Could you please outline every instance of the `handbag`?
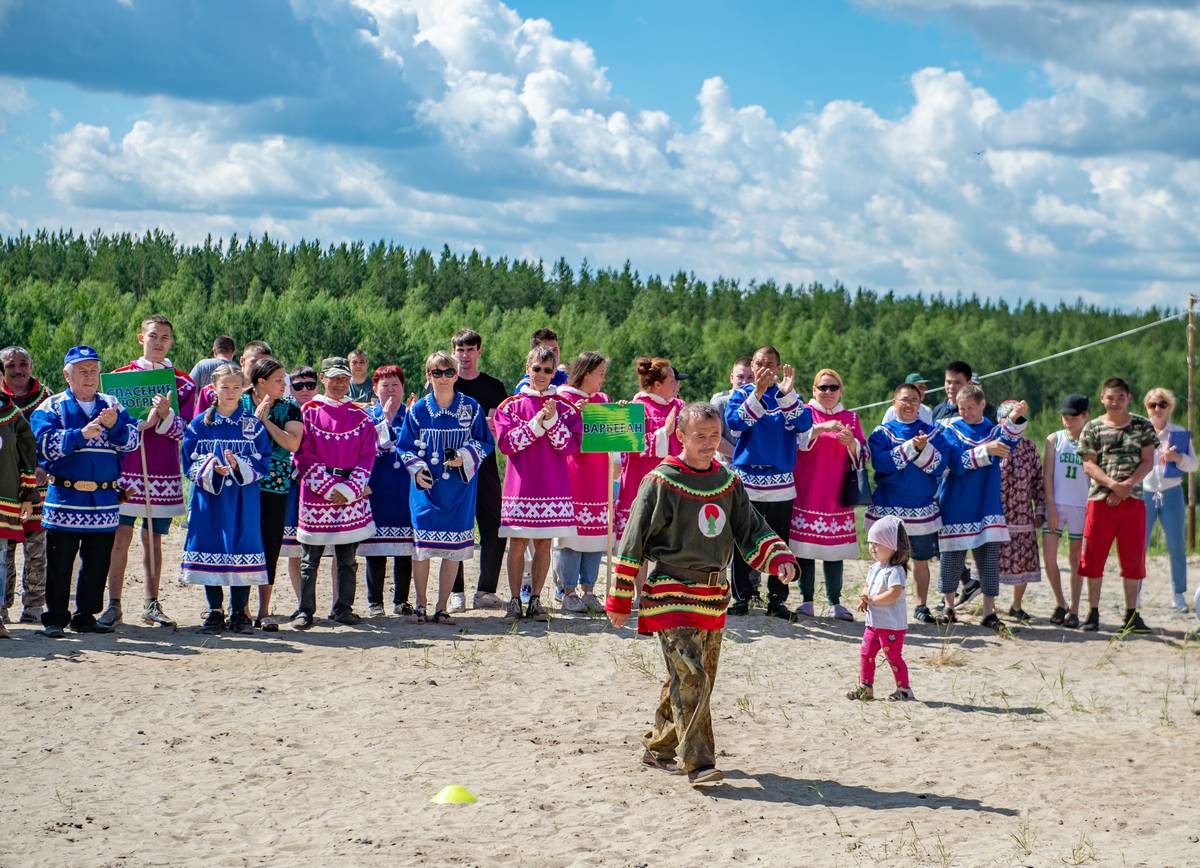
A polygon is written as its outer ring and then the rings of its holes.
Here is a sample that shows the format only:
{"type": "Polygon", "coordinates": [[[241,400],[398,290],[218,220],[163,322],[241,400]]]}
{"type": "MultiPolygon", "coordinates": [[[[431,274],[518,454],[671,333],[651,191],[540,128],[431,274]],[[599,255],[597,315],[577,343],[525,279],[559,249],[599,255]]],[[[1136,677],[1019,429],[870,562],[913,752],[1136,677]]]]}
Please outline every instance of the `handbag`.
{"type": "Polygon", "coordinates": [[[839,499],[840,505],[844,508],[849,509],[859,506],[869,506],[872,502],[872,494],[865,466],[856,468],[853,463],[849,463],[846,469],[842,482],[839,499]]]}

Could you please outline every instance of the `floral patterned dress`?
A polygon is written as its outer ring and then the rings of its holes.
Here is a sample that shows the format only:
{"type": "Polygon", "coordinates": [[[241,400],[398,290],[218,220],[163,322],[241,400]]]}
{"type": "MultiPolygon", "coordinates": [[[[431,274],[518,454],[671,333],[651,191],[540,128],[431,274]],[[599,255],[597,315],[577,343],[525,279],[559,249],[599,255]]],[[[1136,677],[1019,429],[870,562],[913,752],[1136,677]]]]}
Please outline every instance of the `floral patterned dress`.
{"type": "MultiPolygon", "coordinates": [[[[842,508],[840,501],[841,486],[847,468],[852,463],[849,452],[833,433],[824,432],[799,444],[794,470],[796,496],[793,506],[790,529],[790,549],[799,558],[827,561],[840,561],[858,558],[857,526],[854,509],[842,508]]],[[[828,414],[815,399],[808,403],[812,410],[814,425],[835,419],[850,428],[859,444],[858,460],[853,465],[859,468],[869,461],[869,452],[857,414],[845,409],[840,403],[828,414]]]]}
{"type": "Polygon", "coordinates": [[[1022,437],[1018,447],[1001,461],[1001,497],[1010,540],[1001,544],[1000,559],[1000,582],[1012,585],[1041,581],[1040,560],[1035,529],[1043,523],[1046,510],[1044,479],[1039,451],[1030,439],[1022,437]]]}

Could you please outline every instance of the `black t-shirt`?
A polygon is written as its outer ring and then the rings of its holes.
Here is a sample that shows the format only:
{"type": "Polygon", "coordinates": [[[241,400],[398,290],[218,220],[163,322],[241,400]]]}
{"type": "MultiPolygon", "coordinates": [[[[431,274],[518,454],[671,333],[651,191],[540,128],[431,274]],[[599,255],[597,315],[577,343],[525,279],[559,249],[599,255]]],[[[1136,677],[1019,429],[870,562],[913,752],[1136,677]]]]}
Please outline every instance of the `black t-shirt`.
{"type": "MultiPolygon", "coordinates": [[[[490,415],[509,395],[507,388],[501,380],[482,372],[473,379],[456,378],[455,390],[477,401],[485,413],[490,415]]],[[[479,471],[479,483],[481,487],[499,489],[499,474],[494,449],[485,460],[479,471]]]]}

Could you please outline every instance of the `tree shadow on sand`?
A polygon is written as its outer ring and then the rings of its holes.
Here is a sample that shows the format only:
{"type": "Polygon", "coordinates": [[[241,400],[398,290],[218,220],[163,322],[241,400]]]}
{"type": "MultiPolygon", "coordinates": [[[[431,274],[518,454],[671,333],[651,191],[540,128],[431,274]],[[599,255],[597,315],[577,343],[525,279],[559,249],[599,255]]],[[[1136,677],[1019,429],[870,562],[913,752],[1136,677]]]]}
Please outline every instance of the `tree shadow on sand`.
{"type": "Polygon", "coordinates": [[[843,784],[832,780],[795,778],[772,773],[750,774],[735,770],[725,770],[726,785],[700,790],[712,799],[735,801],[754,801],[801,806],[860,807],[876,810],[915,808],[948,808],[956,810],[997,814],[1004,816],[1016,816],[1020,812],[1011,808],[989,806],[978,800],[927,793],[877,790],[867,787],[843,784]]]}

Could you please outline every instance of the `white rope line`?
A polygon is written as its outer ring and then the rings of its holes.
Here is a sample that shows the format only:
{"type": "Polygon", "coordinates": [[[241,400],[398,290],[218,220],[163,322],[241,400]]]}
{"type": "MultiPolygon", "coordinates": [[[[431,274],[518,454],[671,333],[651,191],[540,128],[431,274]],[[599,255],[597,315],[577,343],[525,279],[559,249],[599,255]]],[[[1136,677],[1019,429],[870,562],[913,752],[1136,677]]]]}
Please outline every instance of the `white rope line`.
{"type": "MultiPolygon", "coordinates": [[[[1186,310],[1153,322],[1136,327],[1123,332],[1049,355],[1035,360],[1026,362],[1004,369],[978,376],[980,380],[999,376],[1059,358],[1112,341],[1124,338],[1168,322],[1174,321],[1186,316],[1186,310]]],[[[852,412],[883,406],[891,404],[892,400],[885,400],[853,408],[852,412]]],[[[944,391],[944,385],[926,390],[926,395],[944,391]]]]}

